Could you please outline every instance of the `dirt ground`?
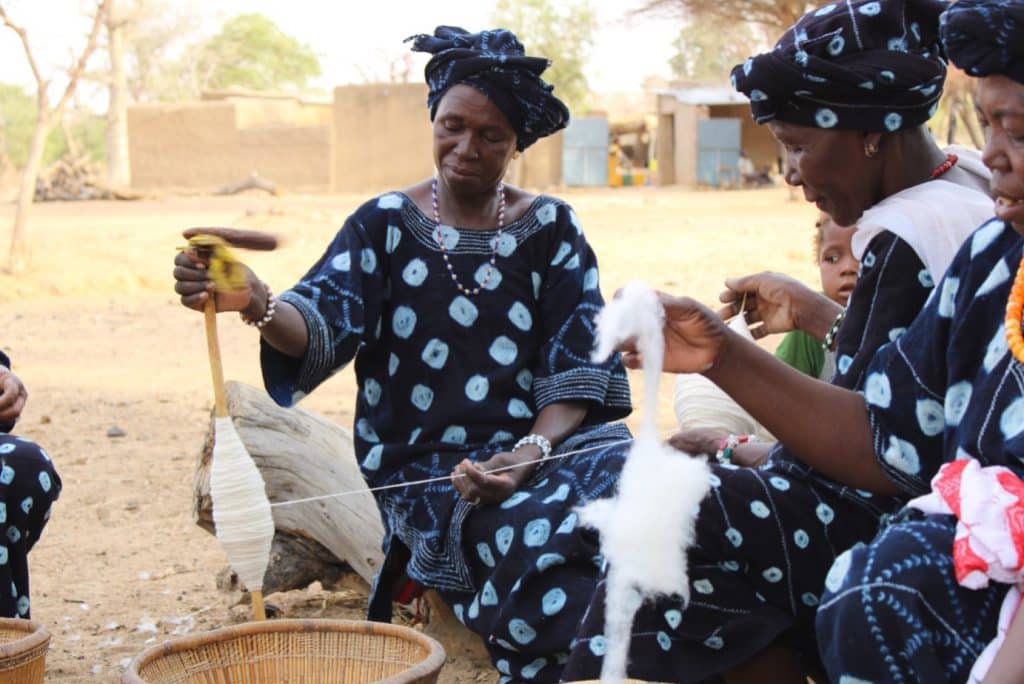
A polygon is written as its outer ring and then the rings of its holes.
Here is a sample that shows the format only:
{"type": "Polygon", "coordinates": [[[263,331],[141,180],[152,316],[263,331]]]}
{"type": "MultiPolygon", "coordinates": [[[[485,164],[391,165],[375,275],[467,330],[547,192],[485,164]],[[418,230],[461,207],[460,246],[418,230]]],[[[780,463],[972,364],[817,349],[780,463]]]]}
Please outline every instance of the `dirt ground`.
{"type": "MultiPolygon", "coordinates": [[[[0,273],[0,342],[31,394],[17,432],[42,443],[57,464],[65,486],[51,522],[31,556],[33,617],[46,624],[53,635],[47,669],[49,682],[117,681],[129,659],[151,644],[178,634],[199,632],[246,619],[246,609],[230,606],[215,585],[215,574],[227,563],[214,538],[192,524],[192,477],[212,403],[201,317],[177,305],[171,286],[171,262],[183,228],[195,225],[235,225],[271,230],[286,238],[285,247],[274,254],[253,255],[249,264],[278,291],[288,286],[312,263],[348,213],[366,198],[353,196],[246,196],[223,198],[176,197],[142,202],[37,204],[32,211],[33,262],[30,271],[16,277],[0,273]],[[116,426],[124,436],[108,436],[116,426]]],[[[782,189],[720,193],[648,188],[559,192],[574,205],[600,260],[605,295],[636,276],[657,287],[714,302],[725,277],[767,269],[787,272],[813,284],[817,277],[810,246],[815,210],[782,189]]],[[[358,592],[325,592],[317,586],[268,598],[290,616],[360,617],[366,597],[358,592]]],[[[232,316],[222,316],[220,328],[227,377],[259,386],[255,334],[232,316]]],[[[352,419],[354,381],[350,371],[335,376],[303,405],[348,427],[352,419]]],[[[445,682],[495,681],[494,674],[453,657],[441,675],[445,682]]],[[[659,422],[666,432],[671,426],[670,383],[663,383],[659,422]]],[[[0,247],[6,248],[14,208],[0,206],[0,247]]]]}

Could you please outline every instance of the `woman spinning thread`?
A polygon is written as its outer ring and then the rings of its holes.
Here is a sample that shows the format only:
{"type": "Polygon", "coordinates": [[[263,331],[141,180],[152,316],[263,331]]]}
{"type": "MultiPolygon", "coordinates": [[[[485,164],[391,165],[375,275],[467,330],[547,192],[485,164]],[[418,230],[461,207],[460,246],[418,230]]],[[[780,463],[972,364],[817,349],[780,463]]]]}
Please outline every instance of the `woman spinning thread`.
{"type": "MultiPolygon", "coordinates": [[[[593,317],[602,306],[596,258],[571,207],[554,197],[533,195],[502,181],[514,155],[566,125],[570,113],[540,76],[549,60],[528,56],[514,35],[502,29],[473,34],[454,27],[438,27],[434,34],[413,37],[413,49],[434,55],[426,67],[436,177],[369,200],[351,215],[320,259],[294,287],[280,295],[270,316],[268,288],[250,271],[244,297],[216,299],[219,311],[240,311],[246,320],[260,323],[262,367],[268,393],[288,407],[353,359],[358,383],[354,444],[366,482],[374,490],[386,527],[386,559],[371,596],[371,618],[389,620],[392,594],[410,579],[439,592],[462,622],[482,635],[498,670],[511,679],[556,682],[599,573],[597,535],[577,527],[574,507],[612,493],[631,437],[624,425],[607,422],[625,417],[631,409],[628,383],[618,355],[603,363],[590,362],[593,317]],[[574,458],[539,460],[576,451],[574,458]]],[[[176,288],[185,306],[200,310],[211,292],[208,276],[192,254],[176,258],[176,288]]]]}

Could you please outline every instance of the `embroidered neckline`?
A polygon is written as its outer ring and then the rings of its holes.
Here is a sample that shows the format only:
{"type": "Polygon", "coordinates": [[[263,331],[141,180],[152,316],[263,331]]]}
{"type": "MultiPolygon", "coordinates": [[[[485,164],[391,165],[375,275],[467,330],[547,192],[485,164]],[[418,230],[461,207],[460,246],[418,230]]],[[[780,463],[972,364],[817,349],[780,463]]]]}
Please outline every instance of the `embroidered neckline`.
{"type": "MultiPolygon", "coordinates": [[[[437,227],[432,219],[425,214],[407,194],[401,191],[394,191],[403,201],[400,211],[406,226],[418,242],[432,251],[442,251],[436,240],[437,227]]],[[[442,229],[454,230],[459,235],[458,244],[453,248],[447,248],[450,254],[489,254],[493,248],[492,242],[499,234],[498,229],[469,229],[443,225],[442,229]]],[[[504,236],[510,236],[520,243],[542,227],[537,217],[538,212],[545,206],[558,204],[559,200],[543,195],[537,195],[522,216],[506,225],[500,233],[504,236]]]]}

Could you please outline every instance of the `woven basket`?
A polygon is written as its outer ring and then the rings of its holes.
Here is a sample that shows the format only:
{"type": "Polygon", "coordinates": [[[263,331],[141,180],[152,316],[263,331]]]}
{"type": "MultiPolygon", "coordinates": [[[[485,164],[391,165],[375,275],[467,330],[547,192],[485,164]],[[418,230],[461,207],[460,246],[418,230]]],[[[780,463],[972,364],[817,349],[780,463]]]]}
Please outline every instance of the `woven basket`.
{"type": "Polygon", "coordinates": [[[174,639],[148,649],[133,659],[121,681],[126,684],[269,684],[305,682],[321,684],[352,684],[368,682],[385,682],[389,684],[434,684],[445,661],[445,652],[439,643],[415,630],[397,625],[347,620],[305,620],[289,619],[253,623],[223,628],[202,634],[174,639]]]}
{"type": "Polygon", "coordinates": [[[40,684],[44,681],[45,665],[45,658],[50,639],[48,631],[40,624],[23,619],[0,618],[0,682],[7,684],[40,684]]]}

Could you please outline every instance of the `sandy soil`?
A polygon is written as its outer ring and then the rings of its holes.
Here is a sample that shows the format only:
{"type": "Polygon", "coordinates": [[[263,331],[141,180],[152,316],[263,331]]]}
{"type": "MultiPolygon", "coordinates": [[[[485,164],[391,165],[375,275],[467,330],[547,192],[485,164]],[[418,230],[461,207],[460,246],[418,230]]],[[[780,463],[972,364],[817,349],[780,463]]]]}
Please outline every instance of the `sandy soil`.
{"type": "MultiPolygon", "coordinates": [[[[275,198],[253,195],[228,198],[172,198],[134,203],[68,203],[35,206],[32,215],[34,253],[31,271],[17,277],[0,274],[0,341],[32,395],[17,431],[43,444],[58,465],[65,487],[47,530],[31,556],[33,613],[54,634],[48,660],[48,682],[117,681],[127,661],[148,645],[174,635],[210,629],[246,619],[245,607],[230,607],[215,585],[215,574],[227,563],[214,539],[191,521],[192,475],[212,403],[201,318],[177,305],[171,287],[171,260],[182,229],[194,225],[236,225],[272,230],[287,238],[285,249],[249,261],[277,291],[289,285],[310,265],[347,214],[365,198],[352,196],[294,196],[275,198]],[[115,425],[125,436],[107,436],[115,425]]],[[[766,269],[785,271],[814,284],[817,275],[809,254],[814,211],[782,189],[721,193],[634,188],[560,193],[574,205],[599,256],[605,294],[636,276],[659,287],[715,302],[724,277],[766,269]]],[[[290,616],[361,616],[366,597],[358,592],[326,592],[317,586],[268,598],[290,616]]],[[[225,315],[220,326],[227,377],[259,385],[254,331],[225,315]]],[[[352,422],[353,376],[349,371],[335,377],[305,402],[305,406],[347,426],[352,422]]],[[[446,682],[493,681],[494,675],[453,658],[441,676],[446,682]]],[[[672,426],[669,383],[663,383],[659,420],[666,431],[672,426]]],[[[0,206],[0,245],[6,247],[13,208],[0,206]]]]}

